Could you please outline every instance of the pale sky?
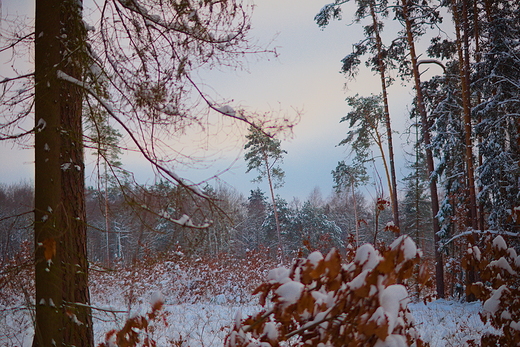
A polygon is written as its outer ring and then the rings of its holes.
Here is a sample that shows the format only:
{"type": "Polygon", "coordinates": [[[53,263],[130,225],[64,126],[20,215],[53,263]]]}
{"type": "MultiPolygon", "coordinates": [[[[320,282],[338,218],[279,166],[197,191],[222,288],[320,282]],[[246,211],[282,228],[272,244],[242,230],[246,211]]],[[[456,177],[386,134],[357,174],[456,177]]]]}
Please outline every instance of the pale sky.
{"type": "MultiPolygon", "coordinates": [[[[380,93],[380,80],[362,67],[357,80],[348,83],[348,90],[344,89],[346,77],[339,73],[341,65],[340,60],[352,50],[352,44],[363,38],[360,25],[349,25],[352,15],[345,6],[342,21],[334,21],[324,30],[319,29],[312,18],[327,1],[293,0],[255,0],[256,8],[252,19],[253,29],[250,35],[267,44],[274,39],[271,47],[276,47],[280,57],[259,61],[250,57],[246,71],[204,72],[198,77],[224,98],[235,100],[233,106],[239,105],[254,111],[263,112],[273,110],[295,115],[295,110],[301,111],[301,118],[291,137],[283,140],[282,147],[288,152],[282,166],[286,173],[285,186],[276,192],[289,201],[295,196],[304,201],[315,187],[319,187],[323,195],[327,196],[331,193],[333,184],[331,172],[348,153],[348,148],[335,146],[344,138],[348,130],[347,125],[338,121],[349,111],[344,98],[357,93],[364,96],[380,93]]],[[[246,167],[241,150],[245,141],[230,139],[237,134],[230,132],[229,141],[225,143],[224,150],[208,152],[210,161],[203,170],[176,170],[180,174],[195,182],[200,182],[230,167],[220,178],[248,197],[249,191],[258,187],[267,192],[267,183],[250,183],[256,174],[245,174],[246,167]]],[[[401,144],[406,141],[406,136],[402,135],[408,118],[407,107],[411,99],[411,89],[402,87],[398,84],[390,90],[390,103],[393,126],[397,132],[394,136],[398,180],[406,174],[404,154],[401,144]]],[[[14,150],[11,145],[0,145],[0,183],[12,183],[33,177],[32,154],[30,150],[14,150]]],[[[126,168],[135,172],[137,179],[141,182],[153,183],[148,164],[131,156],[125,156],[123,162],[126,168]]],[[[1,0],[3,15],[12,14],[20,8],[31,8],[31,0],[1,0]]],[[[382,169],[379,174],[384,177],[382,169]]]]}

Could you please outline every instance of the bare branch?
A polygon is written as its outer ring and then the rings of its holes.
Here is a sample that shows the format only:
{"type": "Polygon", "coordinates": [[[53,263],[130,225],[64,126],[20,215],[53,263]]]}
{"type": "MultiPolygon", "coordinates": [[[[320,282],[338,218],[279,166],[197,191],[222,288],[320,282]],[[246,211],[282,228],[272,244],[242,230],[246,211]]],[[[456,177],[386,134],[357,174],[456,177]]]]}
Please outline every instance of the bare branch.
{"type": "Polygon", "coordinates": [[[19,134],[2,137],[0,135],[0,141],[7,140],[11,140],[20,138],[32,133],[36,132],[39,129],[36,127],[33,128],[25,132],[19,134]]]}
{"type": "Polygon", "coordinates": [[[26,74],[11,78],[7,78],[7,77],[0,81],[0,84],[7,83],[16,80],[26,78],[33,77],[34,75],[34,73],[29,73],[27,74],[26,74]]]}
{"type": "Polygon", "coordinates": [[[59,69],[57,72],[57,77],[62,80],[66,81],[82,88],[97,100],[114,119],[123,127],[146,160],[152,164],[156,168],[174,180],[183,187],[191,191],[202,198],[209,199],[209,197],[200,190],[197,186],[187,183],[186,181],[176,174],[160,164],[148,155],[147,151],[142,146],[129,128],[115,113],[110,105],[86,84],[68,75],[59,69]]]}
{"type": "Polygon", "coordinates": [[[17,40],[9,45],[8,45],[4,47],[0,48],[0,53],[1,53],[12,48],[19,43],[30,37],[34,35],[34,32],[31,32],[31,33],[21,37],[17,38],[17,40]]]}
{"type": "Polygon", "coordinates": [[[443,63],[438,60],[434,59],[425,59],[417,61],[417,65],[418,67],[422,64],[436,64],[440,66],[443,70],[444,73],[446,73],[446,68],[443,63]]]}

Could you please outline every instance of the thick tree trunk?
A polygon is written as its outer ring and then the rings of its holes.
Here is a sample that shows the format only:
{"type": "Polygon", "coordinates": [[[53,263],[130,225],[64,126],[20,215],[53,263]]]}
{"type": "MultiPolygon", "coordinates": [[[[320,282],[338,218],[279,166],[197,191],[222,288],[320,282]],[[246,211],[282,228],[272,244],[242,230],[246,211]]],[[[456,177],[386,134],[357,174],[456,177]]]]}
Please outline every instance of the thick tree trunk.
{"type": "Polygon", "coordinates": [[[465,152],[466,170],[470,209],[470,222],[468,226],[475,230],[478,229],[478,223],[477,206],[474,174],[473,155],[472,130],[471,117],[470,82],[469,50],[467,14],[467,7],[465,1],[463,0],[463,8],[460,10],[454,2],[452,8],[457,40],[457,48],[459,64],[459,76],[461,84],[463,107],[463,114],[465,145],[465,152]],[[463,30],[463,37],[461,37],[461,27],[463,30]],[[462,19],[459,11],[462,11],[462,19]]]}
{"type": "MultiPolygon", "coordinates": [[[[478,221],[476,193],[474,174],[472,133],[471,114],[470,83],[470,76],[468,28],[468,21],[466,0],[462,0],[462,8],[458,7],[455,1],[452,5],[453,16],[455,24],[459,71],[459,77],[461,85],[463,108],[463,119],[464,125],[465,147],[466,177],[469,195],[470,215],[470,220],[467,226],[474,230],[478,230],[478,221]]],[[[469,268],[466,274],[466,284],[468,288],[475,282],[476,276],[475,269],[469,268]]],[[[471,302],[476,300],[475,295],[467,291],[466,300],[471,302]]],[[[472,243],[474,244],[476,240],[473,238],[472,243]]]]}
{"type": "Polygon", "coordinates": [[[86,254],[86,231],[84,199],[84,171],[82,125],[82,92],[77,87],[57,79],[57,70],[61,71],[80,80],[85,39],[80,6],[81,2],[76,0],[36,0],[35,45],[35,120],[38,130],[35,136],[35,267],[36,305],[35,334],[32,346],[93,346],[93,336],[88,287],[88,266],[86,254]]]}
{"type": "Polygon", "coordinates": [[[402,0],[402,4],[403,18],[405,23],[413,75],[416,92],[417,109],[421,118],[423,141],[425,146],[425,150],[428,172],[430,176],[430,189],[432,212],[433,222],[434,244],[436,267],[436,284],[437,296],[444,299],[444,277],[443,260],[442,255],[439,251],[439,247],[440,239],[438,234],[440,227],[437,216],[439,211],[439,204],[436,180],[433,176],[434,170],[434,164],[433,155],[430,146],[431,141],[428,122],[420,81],[419,67],[418,67],[411,21],[409,17],[408,0],[402,0]]]}

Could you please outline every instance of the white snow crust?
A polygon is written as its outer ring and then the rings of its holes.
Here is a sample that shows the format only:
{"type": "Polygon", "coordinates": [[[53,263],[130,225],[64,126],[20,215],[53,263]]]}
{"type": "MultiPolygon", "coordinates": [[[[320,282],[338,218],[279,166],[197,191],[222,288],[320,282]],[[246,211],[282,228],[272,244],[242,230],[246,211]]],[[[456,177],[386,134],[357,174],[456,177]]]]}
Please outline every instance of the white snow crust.
{"type": "Polygon", "coordinates": [[[319,262],[324,259],[322,254],[320,253],[322,252],[315,251],[308,255],[307,259],[311,262],[311,264],[315,266],[318,265],[319,262]]]}
{"type": "Polygon", "coordinates": [[[227,105],[217,108],[218,111],[224,114],[234,117],[236,116],[236,111],[233,109],[234,108],[228,105],[227,105]]]}
{"type": "Polygon", "coordinates": [[[403,310],[407,305],[409,300],[408,295],[406,288],[403,285],[398,284],[389,286],[382,291],[380,295],[380,302],[381,306],[384,310],[386,316],[388,320],[388,330],[389,334],[391,334],[398,321],[399,311],[402,307],[403,310]]]}
{"type": "Polygon", "coordinates": [[[381,257],[378,252],[372,245],[367,243],[359,247],[354,258],[354,262],[363,265],[363,270],[370,270],[374,268],[378,263],[381,257]]]}
{"type": "Polygon", "coordinates": [[[295,303],[300,297],[304,286],[301,282],[293,281],[288,281],[280,286],[275,292],[280,296],[280,301],[287,305],[291,305],[295,303]]]}
{"type": "Polygon", "coordinates": [[[155,306],[157,304],[164,304],[165,300],[165,298],[163,294],[159,291],[155,291],[151,296],[150,301],[151,306],[155,306]]]}
{"type": "Polygon", "coordinates": [[[507,285],[503,285],[497,289],[489,299],[484,302],[483,307],[484,311],[488,313],[493,314],[498,310],[500,303],[500,299],[502,295],[503,291],[507,289],[507,285]]]}
{"type": "MultiPolygon", "coordinates": [[[[195,347],[210,346],[215,347],[223,345],[224,338],[235,322],[239,322],[242,318],[260,311],[261,307],[252,303],[247,305],[237,306],[232,304],[222,305],[217,305],[206,302],[191,304],[184,303],[170,304],[173,298],[166,296],[165,312],[168,325],[157,326],[154,335],[158,346],[164,346],[171,345],[170,341],[181,337],[186,340],[185,346],[195,347]]],[[[420,337],[432,347],[463,346],[467,340],[474,339],[478,341],[481,335],[488,332],[497,332],[488,325],[484,325],[480,319],[479,314],[482,310],[482,304],[478,302],[468,303],[463,303],[456,301],[439,300],[426,304],[421,302],[408,304],[414,318],[420,337]]],[[[119,327],[128,316],[124,311],[128,308],[120,290],[112,290],[103,297],[93,297],[93,306],[121,312],[116,314],[100,311],[94,311],[94,322],[95,346],[104,341],[105,334],[112,329],[119,327]],[[105,306],[100,300],[111,304],[105,306]]],[[[6,310],[0,317],[0,336],[7,345],[30,347],[32,343],[33,330],[30,310],[12,310],[6,310]]],[[[394,335],[389,335],[385,341],[380,341],[377,346],[401,346],[394,335]]],[[[520,323],[514,321],[511,327],[515,329],[520,328],[520,323]]],[[[142,302],[148,302],[148,297],[136,299],[142,302]]],[[[20,305],[24,300],[22,296],[19,302],[11,303],[20,305]]],[[[266,328],[265,333],[272,333],[271,328],[266,328]]],[[[144,308],[149,308],[148,304],[144,304],[144,308]]],[[[7,308],[0,304],[0,309],[7,308]]]]}
{"type": "Polygon", "coordinates": [[[290,276],[290,270],[284,267],[281,267],[270,270],[268,274],[267,279],[273,283],[282,283],[282,284],[287,282],[290,281],[289,274],[290,276]]]}
{"type": "Polygon", "coordinates": [[[493,267],[497,267],[505,270],[512,275],[516,274],[516,271],[514,271],[508,261],[503,257],[502,257],[497,260],[493,261],[490,262],[488,266],[493,267]]]}
{"type": "Polygon", "coordinates": [[[399,237],[391,244],[390,248],[392,249],[396,249],[397,247],[401,247],[401,248],[404,252],[404,254],[405,260],[409,260],[415,258],[417,254],[418,251],[416,246],[412,239],[407,235],[403,235],[399,237]]]}
{"type": "Polygon", "coordinates": [[[507,249],[507,245],[504,239],[501,235],[498,235],[493,241],[493,247],[500,249],[506,250],[507,249]]]}

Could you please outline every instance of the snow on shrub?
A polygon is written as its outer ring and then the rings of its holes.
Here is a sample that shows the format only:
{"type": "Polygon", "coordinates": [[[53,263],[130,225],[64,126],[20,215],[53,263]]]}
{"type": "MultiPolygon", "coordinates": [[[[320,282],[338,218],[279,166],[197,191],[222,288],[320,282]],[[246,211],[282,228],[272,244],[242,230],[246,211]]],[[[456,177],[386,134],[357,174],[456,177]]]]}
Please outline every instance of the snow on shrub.
{"type": "Polygon", "coordinates": [[[136,305],[145,304],[139,300],[156,291],[164,292],[167,297],[167,304],[203,302],[245,304],[252,300],[251,292],[262,282],[269,270],[278,263],[270,259],[266,253],[256,252],[247,252],[247,258],[236,258],[227,254],[221,254],[217,257],[198,257],[185,255],[181,252],[177,251],[156,258],[152,258],[139,262],[128,268],[116,268],[116,271],[91,271],[91,293],[92,299],[100,304],[110,306],[114,304],[105,293],[120,293],[120,301],[126,305],[136,305]]]}
{"type": "Polygon", "coordinates": [[[508,248],[504,238],[499,235],[494,238],[492,242],[483,242],[487,245],[484,251],[475,246],[469,245],[463,263],[464,268],[479,269],[481,282],[477,282],[467,289],[483,302],[483,310],[481,317],[484,323],[490,322],[492,326],[501,332],[501,334],[487,334],[482,337],[481,346],[520,346],[520,258],[514,248],[508,248]]]}
{"type": "Polygon", "coordinates": [[[243,319],[237,317],[234,328],[226,338],[226,346],[231,347],[278,346],[282,345],[301,346],[420,346],[424,345],[413,325],[411,316],[407,306],[409,300],[407,289],[401,284],[412,275],[414,265],[418,263],[420,254],[412,240],[407,236],[401,236],[392,243],[390,247],[379,252],[369,243],[358,248],[352,262],[347,264],[342,264],[339,251],[332,249],[325,258],[317,252],[311,253],[308,257],[295,260],[291,269],[279,268],[272,270],[268,276],[268,280],[259,286],[255,292],[260,295],[260,302],[264,309],[256,315],[243,319]]]}
{"type": "Polygon", "coordinates": [[[112,330],[107,333],[105,337],[105,342],[99,344],[98,347],[135,347],[139,346],[146,347],[156,347],[157,345],[156,341],[151,336],[154,329],[154,322],[160,320],[161,316],[161,311],[164,304],[164,296],[160,293],[153,293],[151,301],[151,312],[144,315],[136,315],[127,319],[124,326],[119,330],[112,330]]]}

